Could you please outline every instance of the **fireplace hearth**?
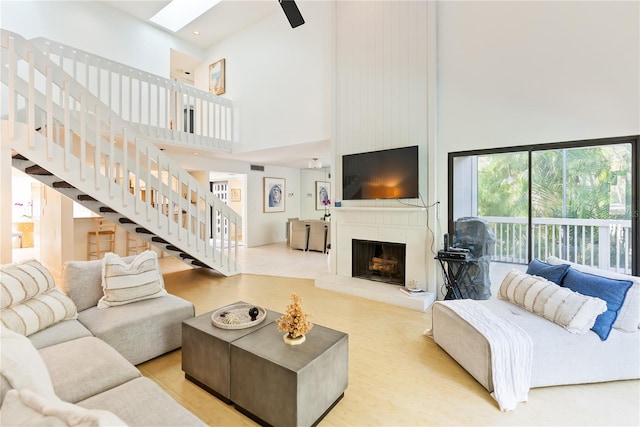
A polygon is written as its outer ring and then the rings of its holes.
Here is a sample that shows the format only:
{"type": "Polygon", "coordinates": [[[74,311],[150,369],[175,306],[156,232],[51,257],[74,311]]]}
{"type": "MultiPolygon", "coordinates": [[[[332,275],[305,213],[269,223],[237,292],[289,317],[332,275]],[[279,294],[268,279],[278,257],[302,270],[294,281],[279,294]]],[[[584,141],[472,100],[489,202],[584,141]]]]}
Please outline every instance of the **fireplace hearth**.
{"type": "Polygon", "coordinates": [[[402,243],[384,242],[352,239],[352,277],[382,282],[395,285],[404,286],[405,282],[406,245],[402,243]]]}

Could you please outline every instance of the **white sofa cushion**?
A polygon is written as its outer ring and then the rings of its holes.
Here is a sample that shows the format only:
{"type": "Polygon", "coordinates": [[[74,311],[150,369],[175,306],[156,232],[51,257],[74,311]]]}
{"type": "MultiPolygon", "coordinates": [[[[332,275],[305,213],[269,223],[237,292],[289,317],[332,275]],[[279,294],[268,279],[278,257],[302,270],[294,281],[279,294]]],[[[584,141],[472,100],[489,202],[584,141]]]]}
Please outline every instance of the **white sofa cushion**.
{"type": "Polygon", "coordinates": [[[499,289],[499,298],[513,303],[545,318],[563,327],[572,333],[583,334],[592,328],[598,315],[607,310],[606,302],[598,298],[585,296],[566,288],[560,286],[541,277],[530,275],[514,269],[507,273],[499,289]]]}
{"type": "Polygon", "coordinates": [[[156,253],[152,251],[144,251],[129,264],[117,255],[113,253],[107,253],[103,259],[102,278],[102,284],[104,295],[98,302],[98,309],[127,304],[147,299],[161,297],[167,295],[164,284],[156,253]]]}
{"type": "Polygon", "coordinates": [[[568,264],[573,268],[582,272],[617,280],[628,280],[634,284],[628,290],[623,304],[619,311],[613,327],[627,332],[633,332],[640,329],[640,278],[637,277],[586,266],[563,260],[554,256],[547,258],[546,262],[553,265],[568,264]]]}
{"type": "Polygon", "coordinates": [[[76,427],[125,426],[127,425],[114,414],[108,411],[82,408],[82,407],[58,400],[50,400],[26,389],[24,390],[10,390],[0,411],[0,416],[4,424],[12,426],[31,426],[64,427],[72,426],[76,427]]]}
{"type": "Polygon", "coordinates": [[[55,393],[50,375],[43,359],[40,354],[32,344],[28,338],[0,325],[0,371],[3,381],[2,398],[9,388],[29,389],[43,396],[51,398],[57,398],[55,393]]]}

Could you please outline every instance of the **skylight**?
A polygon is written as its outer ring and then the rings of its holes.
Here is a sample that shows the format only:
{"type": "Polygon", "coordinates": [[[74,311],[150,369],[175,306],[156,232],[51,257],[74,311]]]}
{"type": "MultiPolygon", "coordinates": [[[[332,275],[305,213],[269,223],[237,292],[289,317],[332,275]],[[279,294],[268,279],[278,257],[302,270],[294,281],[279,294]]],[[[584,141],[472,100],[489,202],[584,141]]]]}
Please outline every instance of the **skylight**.
{"type": "Polygon", "coordinates": [[[222,0],[173,0],[168,4],[149,20],[174,32],[176,32],[213,7],[222,0]]]}

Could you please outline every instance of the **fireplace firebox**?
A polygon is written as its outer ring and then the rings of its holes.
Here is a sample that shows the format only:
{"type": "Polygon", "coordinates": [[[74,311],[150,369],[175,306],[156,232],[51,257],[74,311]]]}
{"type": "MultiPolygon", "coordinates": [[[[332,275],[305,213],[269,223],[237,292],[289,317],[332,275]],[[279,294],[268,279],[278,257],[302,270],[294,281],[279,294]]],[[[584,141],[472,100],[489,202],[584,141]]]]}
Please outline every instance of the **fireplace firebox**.
{"type": "Polygon", "coordinates": [[[376,281],[403,286],[405,285],[405,271],[406,245],[401,243],[361,240],[352,239],[352,277],[376,281]]]}

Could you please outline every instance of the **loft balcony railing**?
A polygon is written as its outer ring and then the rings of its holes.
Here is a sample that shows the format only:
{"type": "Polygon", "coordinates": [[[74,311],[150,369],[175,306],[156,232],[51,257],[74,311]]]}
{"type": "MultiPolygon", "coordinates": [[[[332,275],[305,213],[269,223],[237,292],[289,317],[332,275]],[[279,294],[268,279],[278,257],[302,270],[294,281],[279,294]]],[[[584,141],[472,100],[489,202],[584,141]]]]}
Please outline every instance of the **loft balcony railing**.
{"type": "Polygon", "coordinates": [[[140,135],[153,141],[179,146],[186,146],[203,151],[220,151],[231,152],[234,140],[234,114],[232,102],[228,99],[205,92],[188,85],[180,83],[44,38],[37,38],[30,41],[45,55],[124,120],[130,122],[140,135]]]}
{"type": "MultiPolygon", "coordinates": [[[[532,258],[545,259],[549,256],[553,256],[580,264],[622,273],[631,274],[631,220],[574,219],[559,218],[532,218],[532,258]]],[[[492,261],[520,264],[528,264],[527,250],[528,246],[527,218],[505,217],[482,217],[489,222],[496,236],[496,241],[492,261]]]]}
{"type": "Polygon", "coordinates": [[[153,234],[204,264],[226,275],[239,273],[237,245],[242,220],[238,214],[156,146],[141,136],[131,123],[114,112],[28,41],[17,34],[0,29],[0,86],[3,104],[8,109],[0,122],[3,137],[9,147],[79,191],[142,227],[144,234],[153,234]],[[223,223],[225,228],[211,227],[213,217],[223,223]]]}

